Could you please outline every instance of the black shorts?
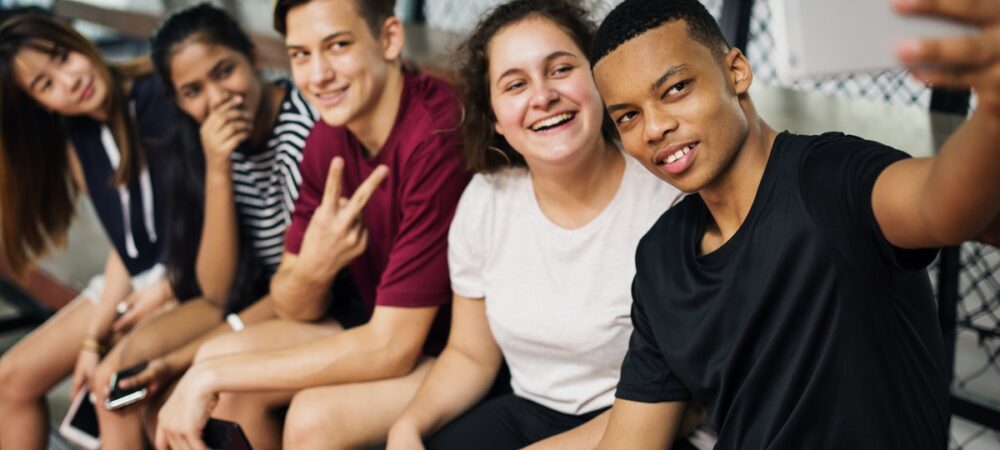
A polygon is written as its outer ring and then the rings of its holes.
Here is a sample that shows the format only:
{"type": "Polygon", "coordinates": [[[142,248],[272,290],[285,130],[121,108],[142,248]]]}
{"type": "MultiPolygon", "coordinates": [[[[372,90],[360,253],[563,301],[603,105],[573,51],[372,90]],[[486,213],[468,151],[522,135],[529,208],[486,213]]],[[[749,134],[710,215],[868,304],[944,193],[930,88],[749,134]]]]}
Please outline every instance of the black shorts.
{"type": "Polygon", "coordinates": [[[576,427],[604,412],[607,408],[577,416],[561,413],[511,394],[507,394],[482,403],[450,423],[425,442],[426,450],[509,450],[518,449],[576,427]]]}

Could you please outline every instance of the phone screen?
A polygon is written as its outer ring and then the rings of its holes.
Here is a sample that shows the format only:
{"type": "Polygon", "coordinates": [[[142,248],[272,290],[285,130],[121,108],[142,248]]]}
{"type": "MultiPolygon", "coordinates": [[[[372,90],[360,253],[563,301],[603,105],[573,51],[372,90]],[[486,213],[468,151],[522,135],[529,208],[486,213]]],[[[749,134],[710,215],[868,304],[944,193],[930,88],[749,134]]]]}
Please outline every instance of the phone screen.
{"type": "Polygon", "coordinates": [[[96,438],[99,438],[99,430],[98,421],[94,404],[90,401],[90,396],[85,394],[82,399],[78,408],[69,422],[71,426],[84,432],[96,438]]]}
{"type": "Polygon", "coordinates": [[[145,386],[140,385],[127,389],[119,388],[118,381],[135,375],[141,373],[147,366],[149,362],[143,362],[139,364],[122,370],[116,373],[111,380],[111,392],[106,402],[105,406],[109,409],[118,409],[136,402],[145,397],[147,391],[145,386]]]}

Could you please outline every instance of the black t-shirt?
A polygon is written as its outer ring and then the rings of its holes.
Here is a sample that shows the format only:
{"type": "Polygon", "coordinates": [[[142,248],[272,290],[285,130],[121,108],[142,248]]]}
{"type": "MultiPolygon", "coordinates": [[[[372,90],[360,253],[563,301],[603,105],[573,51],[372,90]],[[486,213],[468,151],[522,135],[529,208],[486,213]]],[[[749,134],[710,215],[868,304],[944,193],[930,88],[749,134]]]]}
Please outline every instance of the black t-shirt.
{"type": "Polygon", "coordinates": [[[718,449],[946,449],[949,413],[945,353],[926,267],[936,250],[907,251],[893,247],[880,232],[870,203],[874,182],[885,167],[908,156],[880,144],[845,135],[799,136],[783,133],[778,136],[747,219],[732,238],[715,251],[701,256],[700,242],[711,215],[699,195],[692,195],[665,213],[642,240],[637,251],[632,314],[635,329],[622,370],[618,398],[649,403],[695,398],[706,406],[719,433],[718,449]]]}

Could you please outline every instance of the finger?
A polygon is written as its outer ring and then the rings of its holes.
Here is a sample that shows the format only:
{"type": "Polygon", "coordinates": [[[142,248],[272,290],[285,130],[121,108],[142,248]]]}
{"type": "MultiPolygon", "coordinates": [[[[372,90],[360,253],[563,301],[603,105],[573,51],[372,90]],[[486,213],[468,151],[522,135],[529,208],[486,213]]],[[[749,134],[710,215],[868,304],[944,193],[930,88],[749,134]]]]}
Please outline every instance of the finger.
{"type": "Polygon", "coordinates": [[[974,84],[978,78],[978,72],[973,70],[945,70],[921,69],[913,72],[913,75],[925,83],[936,88],[951,88],[955,89],[968,88],[974,84]]]}
{"type": "Polygon", "coordinates": [[[997,22],[1000,17],[1000,5],[995,1],[987,0],[893,0],[893,5],[898,12],[909,15],[916,15],[935,16],[975,24],[988,24],[997,22]]]}
{"type": "Polygon", "coordinates": [[[154,443],[156,450],[169,450],[169,447],[167,437],[161,425],[156,427],[154,443]]]}
{"type": "Polygon", "coordinates": [[[358,188],[353,194],[345,211],[352,219],[359,214],[380,184],[387,176],[389,172],[388,167],[380,164],[358,188]]]}
{"type": "Polygon", "coordinates": [[[342,158],[338,157],[334,157],[330,164],[323,196],[321,203],[320,208],[337,208],[341,196],[341,183],[344,163],[342,158]]]}
{"type": "Polygon", "coordinates": [[[71,398],[74,398],[79,395],[81,389],[83,385],[83,381],[81,376],[74,375],[71,387],[71,398]]]}
{"type": "Polygon", "coordinates": [[[130,308],[127,312],[114,321],[111,328],[116,332],[120,332],[133,327],[138,320],[142,312],[139,308],[130,308]]]}
{"type": "Polygon", "coordinates": [[[118,386],[122,389],[130,389],[137,386],[147,385],[153,378],[153,370],[147,368],[138,374],[118,380],[118,386]]]}
{"type": "Polygon", "coordinates": [[[901,42],[897,47],[897,55],[903,63],[912,66],[950,66],[979,67],[990,63],[996,60],[1000,51],[996,43],[997,39],[992,39],[986,36],[961,37],[932,39],[914,39],[901,42]]]}

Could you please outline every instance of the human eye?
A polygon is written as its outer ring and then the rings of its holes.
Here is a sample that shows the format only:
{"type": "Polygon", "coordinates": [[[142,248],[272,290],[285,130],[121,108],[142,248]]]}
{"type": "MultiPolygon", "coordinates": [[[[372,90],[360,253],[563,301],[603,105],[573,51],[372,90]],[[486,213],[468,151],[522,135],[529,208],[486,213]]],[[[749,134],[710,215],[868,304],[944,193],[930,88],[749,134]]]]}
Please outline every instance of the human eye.
{"type": "Polygon", "coordinates": [[[181,96],[188,99],[192,99],[197,97],[200,93],[200,89],[196,87],[189,87],[181,90],[181,96]]]}
{"type": "Polygon", "coordinates": [[[51,79],[44,79],[39,86],[38,90],[41,92],[46,92],[52,88],[53,84],[53,83],[51,79]]]}
{"type": "Polygon", "coordinates": [[[308,56],[308,52],[300,49],[297,49],[288,51],[288,56],[291,62],[296,62],[303,61],[308,56]]]}
{"type": "Polygon", "coordinates": [[[690,80],[685,80],[674,84],[670,86],[664,94],[664,98],[678,95],[686,91],[690,84],[690,80]]]}
{"type": "Polygon", "coordinates": [[[339,39],[330,42],[327,48],[332,51],[336,52],[340,52],[345,50],[353,44],[353,41],[346,39],[339,39]]]}
{"type": "Polygon", "coordinates": [[[511,92],[519,90],[526,86],[526,83],[522,80],[515,80],[505,85],[504,92],[511,92]]]}
{"type": "Polygon", "coordinates": [[[627,112],[623,114],[614,119],[616,125],[620,127],[625,125],[632,121],[637,114],[636,112],[627,112]]]}
{"type": "Polygon", "coordinates": [[[231,63],[226,63],[221,65],[218,70],[216,74],[216,79],[224,79],[228,77],[234,71],[235,65],[231,63]]]}
{"type": "Polygon", "coordinates": [[[566,64],[562,64],[564,65],[559,65],[554,67],[552,71],[552,76],[556,76],[563,75],[570,72],[573,68],[573,66],[566,64]]]}

